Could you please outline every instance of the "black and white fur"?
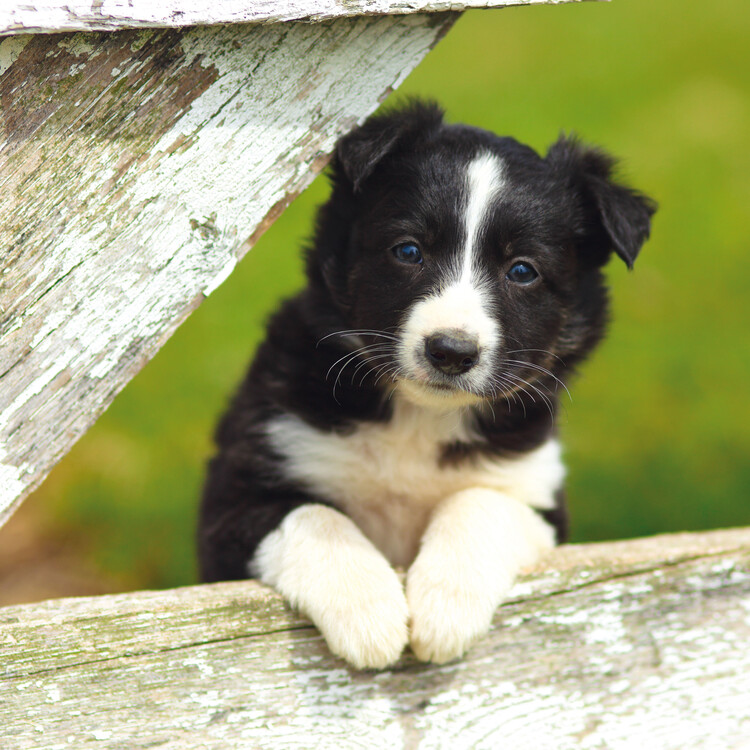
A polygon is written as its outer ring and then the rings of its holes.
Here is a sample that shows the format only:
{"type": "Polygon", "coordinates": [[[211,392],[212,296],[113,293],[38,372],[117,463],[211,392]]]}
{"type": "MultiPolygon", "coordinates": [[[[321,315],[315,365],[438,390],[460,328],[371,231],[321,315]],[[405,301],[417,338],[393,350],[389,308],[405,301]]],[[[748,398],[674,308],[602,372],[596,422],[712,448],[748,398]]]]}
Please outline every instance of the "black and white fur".
{"type": "Polygon", "coordinates": [[[381,668],[394,662],[408,643],[420,660],[442,663],[457,657],[489,628],[493,614],[521,567],[534,562],[567,532],[562,490],[564,473],[554,422],[560,391],[574,367],[588,354],[604,332],[607,302],[601,269],[613,251],[631,267],[649,232],[652,201],[612,180],[613,159],[563,136],[543,158],[517,141],[467,126],[443,124],[441,110],[432,104],[417,103],[373,118],[339,142],[332,167],[332,195],[319,214],[314,243],[307,256],[308,285],[273,316],[251,369],[217,431],[218,453],[211,462],[199,524],[201,576],[208,581],[254,576],[276,588],[320,628],[332,651],[359,668],[381,668]],[[408,570],[404,588],[393,566],[408,570]]]}

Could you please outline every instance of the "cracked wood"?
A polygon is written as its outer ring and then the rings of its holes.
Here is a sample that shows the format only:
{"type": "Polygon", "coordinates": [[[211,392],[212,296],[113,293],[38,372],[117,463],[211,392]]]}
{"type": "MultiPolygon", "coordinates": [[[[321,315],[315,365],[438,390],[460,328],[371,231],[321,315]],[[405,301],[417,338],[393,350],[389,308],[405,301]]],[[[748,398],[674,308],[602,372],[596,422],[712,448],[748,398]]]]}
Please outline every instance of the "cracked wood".
{"type": "Polygon", "coordinates": [[[546,563],[526,573],[497,614],[490,635],[475,645],[464,659],[441,667],[417,663],[408,653],[394,668],[381,672],[357,672],[329,654],[318,632],[265,587],[251,581],[156,592],[46,602],[0,609],[0,746],[14,749],[160,746],[172,750],[192,748],[309,748],[312,735],[318,747],[362,747],[487,749],[529,747],[541,750],[644,747],[657,749],[738,748],[750,746],[750,648],[750,528],[731,531],[559,548],[546,563]]]}

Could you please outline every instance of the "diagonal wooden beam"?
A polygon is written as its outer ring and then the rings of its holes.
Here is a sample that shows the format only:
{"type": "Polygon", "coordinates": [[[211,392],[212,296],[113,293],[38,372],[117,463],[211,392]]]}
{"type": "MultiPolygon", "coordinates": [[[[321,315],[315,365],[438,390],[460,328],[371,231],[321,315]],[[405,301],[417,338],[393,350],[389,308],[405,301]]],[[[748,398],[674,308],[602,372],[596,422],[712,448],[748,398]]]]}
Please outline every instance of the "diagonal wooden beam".
{"type": "MultiPolygon", "coordinates": [[[[0,39],[0,493],[0,525],[194,309],[226,277],[259,236],[326,164],[336,138],[366,117],[404,78],[450,28],[456,12],[346,17],[315,23],[241,24],[160,29],[125,28],[159,23],[142,15],[158,7],[165,12],[161,25],[182,23],[191,9],[214,7],[210,3],[182,2],[187,15],[174,16],[176,4],[134,1],[3,3],[0,30],[46,8],[46,23],[36,21],[24,30],[58,31],[79,13],[118,17],[115,32],[23,34],[0,39]]],[[[386,13],[396,5],[346,2],[324,11],[331,14],[386,13]]],[[[216,2],[213,21],[228,19],[239,4],[216,2]]],[[[251,8],[282,8],[281,4],[264,3],[251,8]]]]}
{"type": "Polygon", "coordinates": [[[206,295],[224,280],[250,245],[324,166],[336,137],[366,116],[402,80],[454,22],[455,14],[345,19],[317,24],[286,24],[16,37],[2,41],[0,145],[0,472],[0,523],[5,519],[206,295]]]}

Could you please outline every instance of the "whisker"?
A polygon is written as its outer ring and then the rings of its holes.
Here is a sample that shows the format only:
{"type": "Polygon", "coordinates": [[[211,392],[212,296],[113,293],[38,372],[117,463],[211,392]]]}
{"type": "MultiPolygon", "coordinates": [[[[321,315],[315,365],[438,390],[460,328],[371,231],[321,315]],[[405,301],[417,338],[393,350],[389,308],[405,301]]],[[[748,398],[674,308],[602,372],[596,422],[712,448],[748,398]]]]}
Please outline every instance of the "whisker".
{"type": "Polygon", "coordinates": [[[564,360],[559,356],[548,350],[542,349],[527,348],[525,349],[511,350],[507,352],[509,354],[531,352],[543,353],[556,359],[564,365],[564,360]]]}
{"type": "Polygon", "coordinates": [[[331,372],[336,365],[343,360],[346,360],[339,370],[333,385],[333,396],[335,401],[340,404],[335,394],[336,388],[339,383],[341,376],[348,365],[352,363],[357,357],[366,352],[377,351],[382,349],[385,345],[381,343],[377,343],[362,347],[361,347],[353,352],[350,352],[337,360],[329,369],[326,375],[326,380],[327,380],[331,372]]]}
{"type": "Polygon", "coordinates": [[[316,345],[316,347],[325,340],[334,336],[351,336],[368,335],[381,337],[390,340],[395,341],[399,340],[397,336],[393,334],[371,329],[347,329],[349,330],[338,331],[328,334],[319,339],[316,345]]]}
{"type": "MultiPolygon", "coordinates": [[[[326,381],[330,376],[331,372],[338,363],[348,359],[352,360],[362,353],[373,349],[377,347],[386,346],[379,342],[378,343],[367,345],[345,354],[330,366],[326,374],[325,379],[326,381]]],[[[346,362],[341,369],[343,370],[349,362],[346,362]]]]}
{"type": "Polygon", "coordinates": [[[363,357],[363,361],[358,365],[357,370],[363,365],[372,360],[372,354],[378,355],[384,352],[389,353],[393,353],[393,347],[389,344],[380,343],[378,344],[374,344],[369,347],[367,351],[357,353],[363,357]]]}
{"type": "Polygon", "coordinates": [[[526,367],[543,373],[547,375],[557,382],[566,392],[572,403],[572,395],[563,381],[548,369],[534,363],[527,362],[520,360],[504,359],[504,362],[513,366],[526,367]]]}
{"type": "MultiPolygon", "coordinates": [[[[521,382],[535,391],[546,405],[552,418],[554,419],[554,409],[551,401],[540,389],[530,382],[518,376],[511,373],[506,373],[506,376],[511,378],[519,382],[521,382]]],[[[531,393],[525,391],[534,402],[535,401],[531,393]]]]}
{"type": "MultiPolygon", "coordinates": [[[[395,380],[401,376],[405,376],[406,372],[402,367],[397,365],[393,369],[390,373],[391,377],[395,380]]],[[[389,394],[387,400],[390,401],[393,397],[394,393],[397,391],[394,387],[389,394]]]]}
{"type": "Polygon", "coordinates": [[[494,382],[500,387],[500,391],[508,404],[509,411],[510,413],[510,399],[507,397],[512,397],[514,401],[520,404],[524,409],[525,414],[525,405],[516,391],[516,387],[513,382],[501,375],[494,375],[494,382]]]}
{"type": "MultiPolygon", "coordinates": [[[[389,350],[384,353],[369,357],[356,368],[352,376],[352,384],[357,373],[362,367],[384,358],[389,358],[393,355],[389,350]]],[[[385,365],[381,364],[370,370],[366,370],[359,382],[359,386],[361,386],[368,374],[385,365]]],[[[383,363],[387,365],[391,363],[383,363]]]]}
{"type": "MultiPolygon", "coordinates": [[[[492,398],[495,399],[501,398],[507,405],[509,415],[512,411],[512,404],[510,399],[508,396],[512,397],[514,401],[519,401],[519,397],[514,391],[512,384],[510,384],[510,388],[508,389],[506,384],[499,380],[496,382],[491,382],[490,386],[493,390],[492,398]]],[[[494,417],[494,411],[493,413],[493,419],[494,417]]]]}
{"type": "MultiPolygon", "coordinates": [[[[524,401],[517,392],[517,386],[513,384],[513,382],[507,378],[501,375],[496,376],[500,385],[503,386],[503,392],[505,395],[505,388],[509,388],[508,395],[513,397],[514,401],[518,402],[522,407],[525,417],[527,416],[526,407],[524,401]]],[[[509,406],[509,413],[510,411],[510,400],[506,398],[509,406]]],[[[530,396],[533,400],[533,396],[530,396]]],[[[526,392],[522,389],[523,392],[526,392]]]]}
{"type": "MultiPolygon", "coordinates": [[[[384,354],[380,354],[376,356],[367,356],[363,361],[359,363],[352,373],[351,382],[353,383],[356,376],[359,371],[363,368],[367,367],[367,365],[372,363],[374,360],[382,358],[384,356],[389,356],[389,352],[384,354]]],[[[360,382],[360,386],[369,372],[366,371],[363,376],[362,380],[360,382]]]]}
{"type": "Polygon", "coordinates": [[[490,400],[486,402],[492,414],[493,424],[496,420],[496,417],[494,409],[490,400]]]}
{"type": "Polygon", "coordinates": [[[383,376],[392,375],[392,372],[389,371],[389,363],[387,363],[374,370],[373,373],[375,376],[374,385],[376,386],[383,376]]]}

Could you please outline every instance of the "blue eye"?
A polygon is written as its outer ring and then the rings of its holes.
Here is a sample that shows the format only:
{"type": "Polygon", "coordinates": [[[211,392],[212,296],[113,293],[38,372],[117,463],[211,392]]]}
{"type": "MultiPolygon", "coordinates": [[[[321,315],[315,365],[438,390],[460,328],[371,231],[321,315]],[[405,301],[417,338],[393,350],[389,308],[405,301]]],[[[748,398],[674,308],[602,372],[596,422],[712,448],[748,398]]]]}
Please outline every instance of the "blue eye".
{"type": "Polygon", "coordinates": [[[505,277],[516,284],[527,285],[534,281],[538,276],[538,272],[527,262],[520,261],[514,264],[507,273],[505,277]]]}
{"type": "Polygon", "coordinates": [[[407,264],[422,264],[422,255],[418,247],[413,243],[404,243],[394,247],[392,251],[395,257],[399,262],[407,264]]]}

